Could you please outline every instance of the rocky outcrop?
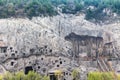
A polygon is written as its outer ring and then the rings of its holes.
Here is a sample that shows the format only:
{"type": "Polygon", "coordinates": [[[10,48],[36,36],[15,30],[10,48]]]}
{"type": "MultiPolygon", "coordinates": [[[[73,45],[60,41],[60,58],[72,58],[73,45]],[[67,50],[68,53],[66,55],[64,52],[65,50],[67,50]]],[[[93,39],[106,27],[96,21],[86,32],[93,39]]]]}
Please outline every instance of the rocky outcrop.
{"type": "MultiPolygon", "coordinates": [[[[84,18],[84,14],[76,15],[70,15],[62,14],[57,16],[49,17],[35,17],[31,20],[27,19],[19,19],[21,18],[14,19],[16,18],[2,19],[0,21],[0,40],[4,40],[3,41],[7,46],[7,50],[4,55],[4,53],[0,53],[0,62],[4,67],[5,65],[6,70],[13,71],[18,71],[22,69],[25,69],[26,66],[31,66],[35,69],[34,70],[38,71],[42,74],[46,74],[47,72],[45,71],[56,69],[56,67],[62,67],[60,68],[66,67],[67,70],[71,67],[70,71],[74,68],[78,68],[82,71],[81,74],[87,74],[90,71],[94,71],[98,69],[96,69],[97,63],[92,61],[93,62],[84,60],[83,62],[78,58],[79,59],[75,59],[79,61],[75,61],[73,57],[73,56],[75,52],[75,56],[82,56],[86,58],[87,60],[86,55],[88,53],[83,51],[89,51],[92,47],[95,51],[97,46],[93,45],[95,43],[99,43],[99,48],[101,44],[104,49],[106,49],[102,51],[105,51],[114,49],[116,53],[116,56],[114,53],[114,57],[119,56],[119,52],[120,46],[119,47],[120,32],[119,23],[114,23],[110,24],[102,25],[95,24],[85,20],[84,18]],[[80,48],[82,50],[73,50],[73,46],[72,42],[73,43],[77,44],[80,48]],[[93,43],[93,44],[90,45],[85,48],[89,43],[93,43]],[[76,38],[77,43],[72,40],[76,38]],[[60,60],[59,59],[60,57],[64,58],[60,60]],[[45,62],[43,59],[44,56],[45,62]],[[83,56],[82,54],[78,53],[83,53],[83,56]],[[111,45],[108,44],[112,43],[111,44],[111,45]],[[105,44],[105,46],[102,45],[105,44]],[[69,63],[69,64],[66,63],[70,62],[69,63]],[[74,51],[79,51],[77,52],[74,51]]],[[[84,79],[82,77],[86,78],[86,75],[85,76],[81,76],[82,80],[84,79]]],[[[106,52],[105,52],[101,54],[110,54],[106,52]]],[[[94,51],[92,52],[90,53],[94,53],[94,51]]]]}
{"type": "Polygon", "coordinates": [[[74,33],[71,33],[65,37],[65,39],[71,42],[73,47],[73,55],[74,53],[76,58],[77,57],[81,54],[84,53],[82,52],[89,54],[87,56],[91,57],[92,56],[97,57],[97,54],[102,54],[102,50],[101,52],[97,50],[104,48],[103,47],[104,43],[103,45],[103,38],[101,37],[97,37],[85,35],[78,35],[74,33]],[[88,51],[90,52],[87,52],[88,51]]]}

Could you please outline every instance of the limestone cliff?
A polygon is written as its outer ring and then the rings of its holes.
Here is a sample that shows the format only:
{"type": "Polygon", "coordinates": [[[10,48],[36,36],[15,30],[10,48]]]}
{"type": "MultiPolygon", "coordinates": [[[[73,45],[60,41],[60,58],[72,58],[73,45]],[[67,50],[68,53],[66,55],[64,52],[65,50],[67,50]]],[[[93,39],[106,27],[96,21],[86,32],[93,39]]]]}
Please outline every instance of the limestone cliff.
{"type": "Polygon", "coordinates": [[[84,18],[84,14],[76,15],[69,15],[61,14],[61,15],[50,17],[36,17],[31,20],[27,19],[28,18],[22,19],[19,18],[15,19],[16,18],[2,19],[0,21],[0,39],[3,40],[10,48],[10,46],[15,48],[19,51],[26,52],[24,53],[29,53],[29,52],[31,48],[35,48],[36,46],[41,47],[39,46],[47,45],[55,52],[59,52],[59,51],[63,52],[64,55],[66,55],[66,53],[70,48],[71,50],[71,43],[65,40],[64,37],[72,32],[73,32],[79,35],[85,35],[103,37],[104,41],[104,43],[111,42],[117,43],[116,46],[119,42],[119,22],[115,22],[117,23],[103,25],[95,24],[85,20],[84,18]]]}
{"type": "MultiPolygon", "coordinates": [[[[105,55],[109,54],[109,55],[113,54],[114,49],[117,54],[113,56],[115,57],[119,57],[119,53],[120,45],[119,47],[120,31],[120,24],[119,22],[108,24],[101,25],[97,24],[95,24],[84,19],[84,14],[76,15],[71,15],[61,14],[61,15],[50,17],[34,17],[34,18],[30,20],[26,18],[18,18],[0,19],[0,46],[3,46],[3,45],[7,46],[7,51],[4,51],[5,48],[3,47],[3,51],[1,48],[1,52],[5,52],[5,55],[4,53],[0,53],[0,62],[2,67],[0,69],[2,71],[6,70],[11,71],[17,71],[25,69],[25,67],[30,66],[32,66],[34,69],[42,74],[47,74],[46,70],[47,71],[52,70],[59,68],[63,69],[63,67],[67,69],[70,69],[68,73],[71,74],[71,69],[76,67],[80,69],[81,70],[81,74],[86,74],[88,73],[86,72],[97,70],[96,67],[96,61],[87,61],[86,54],[91,51],[91,55],[95,55],[97,48],[104,48],[106,49],[104,53],[100,53],[105,55]],[[82,62],[81,58],[76,59],[76,61],[74,61],[74,55],[79,57],[83,56],[86,60],[82,62]],[[73,38],[78,39],[75,41],[79,42],[79,44],[75,42],[74,46],[69,40],[73,40],[73,38]],[[77,45],[80,49],[81,47],[81,52],[76,46],[77,45]],[[75,34],[73,35],[71,36],[73,37],[68,37],[73,33],[75,34]],[[95,43],[99,43],[101,44],[97,46],[95,43]],[[86,47],[84,47],[88,44],[91,44],[86,47]],[[87,40],[87,43],[83,42],[87,40]],[[85,39],[80,39],[83,38],[85,39]],[[84,54],[79,54],[82,53],[84,54]]],[[[115,67],[117,67],[118,67],[119,63],[115,66],[116,64],[112,66],[114,66],[115,70],[118,71],[119,68],[116,69],[115,67]]],[[[83,77],[85,78],[81,80],[84,80],[86,77],[86,75],[83,77]]],[[[68,76],[68,80],[70,80],[69,78],[68,76]]]]}

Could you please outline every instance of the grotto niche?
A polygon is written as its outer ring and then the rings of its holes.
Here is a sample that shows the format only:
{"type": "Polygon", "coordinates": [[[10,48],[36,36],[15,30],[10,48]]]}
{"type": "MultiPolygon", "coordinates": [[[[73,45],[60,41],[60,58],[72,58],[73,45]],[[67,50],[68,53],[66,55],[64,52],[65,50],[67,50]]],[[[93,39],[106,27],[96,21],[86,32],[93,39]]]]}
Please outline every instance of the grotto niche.
{"type": "Polygon", "coordinates": [[[33,71],[33,70],[32,66],[26,66],[25,69],[25,74],[27,74],[31,71],[33,71]]]}
{"type": "Polygon", "coordinates": [[[96,58],[102,54],[102,50],[104,45],[103,44],[103,38],[101,37],[97,37],[85,35],[78,35],[73,32],[71,33],[65,37],[65,40],[70,41],[72,44],[73,55],[71,56],[76,58],[81,57],[78,55],[85,54],[86,52],[86,56],[90,58],[96,58]]]}

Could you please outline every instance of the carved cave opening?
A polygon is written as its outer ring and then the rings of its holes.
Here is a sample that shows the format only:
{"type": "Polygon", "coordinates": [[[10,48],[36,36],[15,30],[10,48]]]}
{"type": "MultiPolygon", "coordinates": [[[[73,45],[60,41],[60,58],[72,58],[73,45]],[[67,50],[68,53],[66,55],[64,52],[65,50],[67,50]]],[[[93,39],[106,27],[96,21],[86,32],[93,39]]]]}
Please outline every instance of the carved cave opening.
{"type": "Polygon", "coordinates": [[[11,62],[11,66],[15,65],[14,64],[14,62],[11,62]]]}
{"type": "Polygon", "coordinates": [[[33,71],[33,70],[32,66],[29,66],[25,67],[25,74],[27,74],[31,71],[33,71]]]}
{"type": "Polygon", "coordinates": [[[66,40],[72,43],[72,49],[73,53],[69,53],[73,56],[71,57],[76,57],[77,58],[78,56],[79,58],[82,53],[86,53],[87,55],[87,57],[92,58],[96,58],[100,56],[104,56],[104,53],[108,53],[112,54],[114,52],[111,51],[110,53],[110,51],[113,47],[112,48],[113,44],[109,44],[109,45],[104,43],[103,37],[100,37],[96,36],[98,37],[93,36],[83,35],[78,35],[73,32],[71,33],[65,37],[65,41],[66,40]],[[104,48],[105,47],[107,48],[104,48]]]}

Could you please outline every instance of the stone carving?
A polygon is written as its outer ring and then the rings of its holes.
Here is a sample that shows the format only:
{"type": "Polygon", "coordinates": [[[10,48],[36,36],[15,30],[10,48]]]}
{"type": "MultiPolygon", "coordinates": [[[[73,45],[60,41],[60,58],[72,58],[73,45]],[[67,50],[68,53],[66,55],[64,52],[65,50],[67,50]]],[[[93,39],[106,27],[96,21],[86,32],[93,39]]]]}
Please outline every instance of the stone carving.
{"type": "MultiPolygon", "coordinates": [[[[65,74],[70,74],[73,69],[78,68],[80,69],[81,74],[86,74],[85,76],[81,75],[81,80],[85,80],[86,76],[89,71],[93,71],[98,69],[97,66],[96,57],[102,57],[115,58],[119,59],[119,49],[120,51],[119,40],[120,32],[119,23],[104,25],[100,25],[94,24],[85,20],[84,21],[84,16],[82,14],[78,16],[72,15],[66,15],[62,14],[57,16],[41,18],[42,17],[33,18],[32,20],[26,19],[4,19],[0,20],[0,45],[3,45],[3,43],[7,43],[5,45],[6,48],[2,49],[0,55],[0,62],[2,66],[3,66],[5,70],[13,72],[13,71],[28,70],[33,70],[37,71],[42,74],[48,74],[49,71],[53,71],[57,69],[64,69],[63,72],[65,71],[65,74]],[[116,44],[114,44],[115,42],[116,40],[116,44]]],[[[112,61],[113,65],[119,64],[119,61],[112,61]]],[[[67,75],[65,75],[65,80],[70,80],[69,77],[67,79],[67,75]]]]}

